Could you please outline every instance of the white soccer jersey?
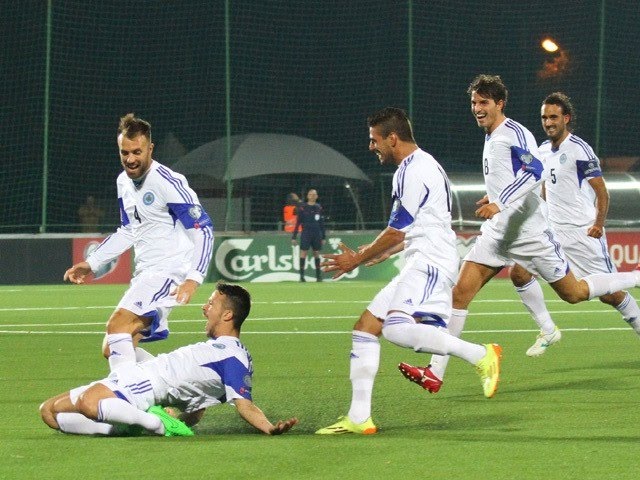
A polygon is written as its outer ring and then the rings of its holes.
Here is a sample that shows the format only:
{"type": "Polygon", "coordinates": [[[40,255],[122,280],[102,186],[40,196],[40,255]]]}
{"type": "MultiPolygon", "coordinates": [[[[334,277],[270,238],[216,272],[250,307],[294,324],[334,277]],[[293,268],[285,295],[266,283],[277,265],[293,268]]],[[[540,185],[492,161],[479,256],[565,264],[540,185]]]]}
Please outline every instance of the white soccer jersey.
{"type": "Polygon", "coordinates": [[[142,271],[165,272],[195,280],[201,284],[206,275],[213,251],[213,227],[210,218],[201,206],[196,193],[190,188],[184,176],[153,160],[148,172],[140,182],[132,180],[123,171],[117,178],[118,203],[120,207],[121,225],[115,233],[107,238],[87,259],[93,271],[115,258],[133,245],[135,254],[135,275],[142,271]]]}
{"type": "Polygon", "coordinates": [[[548,217],[551,224],[557,230],[572,228],[592,226],[596,218],[595,193],[588,180],[602,175],[599,161],[592,149],[585,141],[570,133],[557,149],[553,149],[549,140],[540,145],[540,152],[545,162],[545,168],[548,173],[545,183],[546,197],[548,208],[548,217]]]}
{"type": "Polygon", "coordinates": [[[538,188],[510,203],[515,198],[539,179],[543,172],[543,166],[539,159],[539,154],[535,138],[528,129],[508,117],[490,135],[486,135],[483,153],[483,173],[489,202],[509,206],[491,219],[484,222],[481,228],[482,233],[497,239],[509,241],[522,236],[531,236],[541,234],[547,227],[547,222],[538,188]]]}
{"type": "Polygon", "coordinates": [[[388,225],[405,233],[405,256],[408,263],[412,255],[422,255],[430,264],[435,266],[454,283],[457,277],[459,258],[456,247],[456,236],[451,227],[451,190],[448,177],[440,165],[432,156],[421,149],[417,149],[400,163],[393,177],[393,209],[388,225]]]}
{"type": "Polygon", "coordinates": [[[217,338],[179,348],[169,353],[159,355],[155,358],[136,365],[150,381],[147,385],[136,385],[133,391],[149,388],[153,389],[156,404],[166,406],[178,406],[188,413],[217,404],[233,401],[240,398],[251,400],[251,381],[253,373],[252,359],[248,351],[237,337],[223,336],[217,338]]]}

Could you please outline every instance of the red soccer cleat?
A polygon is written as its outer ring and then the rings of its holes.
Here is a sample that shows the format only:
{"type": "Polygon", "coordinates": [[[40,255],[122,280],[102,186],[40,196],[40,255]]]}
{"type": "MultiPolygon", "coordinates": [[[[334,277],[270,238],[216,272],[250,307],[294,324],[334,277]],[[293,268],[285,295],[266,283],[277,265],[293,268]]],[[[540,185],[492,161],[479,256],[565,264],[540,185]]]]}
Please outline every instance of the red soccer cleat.
{"type": "Polygon", "coordinates": [[[419,385],[424,389],[429,391],[431,393],[437,393],[440,389],[443,383],[443,381],[433,374],[430,369],[431,365],[423,368],[410,365],[403,362],[398,365],[398,368],[405,378],[419,385]]]}

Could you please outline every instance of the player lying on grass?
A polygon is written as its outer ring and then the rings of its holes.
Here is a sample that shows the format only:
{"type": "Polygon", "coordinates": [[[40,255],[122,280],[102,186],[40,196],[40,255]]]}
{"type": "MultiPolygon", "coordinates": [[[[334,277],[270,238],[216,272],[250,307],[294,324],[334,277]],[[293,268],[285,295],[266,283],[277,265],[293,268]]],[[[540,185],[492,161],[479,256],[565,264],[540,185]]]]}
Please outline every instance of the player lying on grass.
{"type": "Polygon", "coordinates": [[[242,418],[265,434],[276,435],[284,433],[297,423],[297,418],[292,418],[272,424],[260,409],[252,402],[251,381],[253,370],[251,356],[239,339],[241,327],[250,310],[251,302],[249,293],[241,286],[219,283],[202,310],[207,319],[206,330],[209,340],[182,347],[142,363],[129,362],[115,369],[107,378],[76,388],[47,400],[40,407],[42,419],[50,427],[66,433],[93,435],[107,435],[130,434],[144,430],[152,434],[168,436],[192,436],[192,428],[202,417],[206,407],[227,402],[233,404],[242,418]],[[176,407],[184,411],[176,419],[161,407],[176,407]]]}

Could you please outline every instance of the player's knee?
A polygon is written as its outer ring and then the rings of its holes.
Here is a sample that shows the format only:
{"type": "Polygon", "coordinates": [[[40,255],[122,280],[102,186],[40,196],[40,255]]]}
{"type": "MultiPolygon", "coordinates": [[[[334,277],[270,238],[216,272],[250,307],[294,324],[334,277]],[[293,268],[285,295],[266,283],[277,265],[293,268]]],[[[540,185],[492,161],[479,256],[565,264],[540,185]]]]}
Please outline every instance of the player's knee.
{"type": "Polygon", "coordinates": [[[566,292],[557,292],[562,300],[570,304],[576,304],[588,299],[588,297],[586,297],[577,291],[572,291],[566,292]]]}
{"type": "Polygon", "coordinates": [[[471,301],[471,297],[464,289],[460,288],[455,284],[452,290],[452,304],[453,308],[463,310],[467,309],[471,301]]]}
{"type": "Polygon", "coordinates": [[[510,272],[510,278],[515,287],[521,287],[525,285],[530,282],[533,277],[528,271],[522,268],[513,267],[510,272]]]}
{"type": "Polygon", "coordinates": [[[50,399],[40,404],[39,410],[42,420],[46,424],[51,428],[55,429],[59,429],[59,426],[55,418],[55,412],[53,408],[54,403],[54,399],[50,399]]]}
{"type": "Polygon", "coordinates": [[[353,330],[368,333],[379,337],[382,333],[382,321],[376,317],[370,312],[366,309],[354,325],[353,330]]]}
{"type": "Polygon", "coordinates": [[[136,315],[126,310],[119,309],[112,314],[107,323],[107,334],[124,333],[134,334],[144,327],[143,318],[136,315]]]}
{"type": "Polygon", "coordinates": [[[86,396],[86,392],[83,392],[78,398],[75,404],[78,412],[85,416],[89,418],[96,419],[97,415],[97,403],[86,396]]]}

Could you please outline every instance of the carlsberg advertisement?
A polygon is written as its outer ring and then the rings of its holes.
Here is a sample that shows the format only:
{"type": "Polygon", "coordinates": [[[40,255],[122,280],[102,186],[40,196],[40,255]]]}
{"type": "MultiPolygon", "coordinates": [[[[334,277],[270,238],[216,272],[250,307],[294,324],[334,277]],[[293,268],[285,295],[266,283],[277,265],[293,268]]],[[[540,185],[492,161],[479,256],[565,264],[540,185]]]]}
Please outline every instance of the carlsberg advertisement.
{"type": "MultiPolygon", "coordinates": [[[[299,281],[300,250],[298,246],[292,246],[290,236],[285,234],[271,234],[265,233],[248,236],[230,236],[220,235],[215,237],[214,256],[208,277],[208,281],[222,280],[236,282],[266,282],[299,281]]],[[[340,277],[337,281],[360,280],[381,280],[388,281],[398,273],[404,264],[403,254],[398,254],[381,263],[368,268],[363,265],[351,272],[340,277]]],[[[366,233],[335,232],[328,235],[320,254],[341,253],[338,247],[341,242],[351,249],[357,250],[360,246],[370,243],[379,232],[366,233]]],[[[462,259],[474,243],[476,234],[459,234],[457,241],[459,253],[462,259]]],[[[316,275],[312,252],[311,249],[308,253],[304,272],[306,281],[315,281],[316,275]]],[[[332,274],[325,272],[322,276],[324,281],[332,281],[332,274]]]]}
{"type": "MultiPolygon", "coordinates": [[[[237,236],[233,237],[215,236],[214,255],[208,278],[209,281],[223,280],[237,282],[266,282],[299,281],[300,250],[298,246],[292,246],[290,235],[256,234],[247,237],[237,236]]],[[[397,274],[403,263],[402,255],[397,255],[382,263],[371,267],[362,266],[340,277],[339,281],[355,279],[374,280],[388,280],[397,274]]],[[[334,236],[328,235],[320,253],[339,253],[338,245],[342,242],[353,250],[372,241],[376,234],[342,234],[334,236]]],[[[307,281],[315,282],[316,272],[311,249],[307,256],[304,273],[307,281]]],[[[323,274],[323,280],[331,281],[332,274],[323,274]]]]}

